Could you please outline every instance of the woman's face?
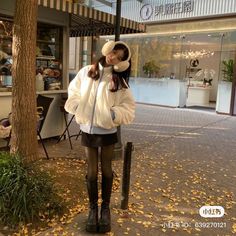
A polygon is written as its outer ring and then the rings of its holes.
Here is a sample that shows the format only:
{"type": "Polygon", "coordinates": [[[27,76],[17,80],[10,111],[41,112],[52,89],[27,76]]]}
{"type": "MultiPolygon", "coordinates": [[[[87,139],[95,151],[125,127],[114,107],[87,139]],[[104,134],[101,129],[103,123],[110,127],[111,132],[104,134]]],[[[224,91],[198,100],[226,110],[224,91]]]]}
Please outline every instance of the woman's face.
{"type": "Polygon", "coordinates": [[[121,49],[116,49],[118,50],[113,49],[106,57],[106,61],[107,65],[115,65],[122,61],[124,57],[124,51],[121,49]]]}

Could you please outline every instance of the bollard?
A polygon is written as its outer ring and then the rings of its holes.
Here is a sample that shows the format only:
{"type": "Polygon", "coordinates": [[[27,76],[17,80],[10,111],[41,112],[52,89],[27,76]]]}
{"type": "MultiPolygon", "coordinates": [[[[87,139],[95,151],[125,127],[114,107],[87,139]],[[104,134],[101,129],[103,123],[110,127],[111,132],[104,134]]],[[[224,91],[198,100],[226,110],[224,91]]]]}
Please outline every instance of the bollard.
{"type": "Polygon", "coordinates": [[[124,158],[123,167],[123,171],[122,188],[121,205],[121,209],[125,209],[124,210],[128,208],[128,202],[129,192],[130,178],[131,160],[131,159],[133,148],[132,142],[127,142],[126,146],[125,147],[124,158]]]}

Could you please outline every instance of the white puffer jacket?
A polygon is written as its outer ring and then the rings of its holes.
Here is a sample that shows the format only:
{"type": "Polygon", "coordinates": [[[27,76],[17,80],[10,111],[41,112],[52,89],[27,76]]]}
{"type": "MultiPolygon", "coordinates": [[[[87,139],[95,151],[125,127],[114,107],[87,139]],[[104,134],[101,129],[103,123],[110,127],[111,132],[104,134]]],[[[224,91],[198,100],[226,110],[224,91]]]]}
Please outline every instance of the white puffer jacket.
{"type": "Polygon", "coordinates": [[[102,67],[99,63],[100,78],[96,81],[88,77],[88,72],[92,66],[87,66],[81,69],[76,76],[71,82],[68,89],[68,98],[65,104],[66,111],[72,114],[75,114],[76,122],[80,124],[87,125],[91,127],[98,127],[106,129],[111,129],[122,124],[128,124],[132,122],[134,118],[135,114],[135,104],[134,99],[131,92],[129,88],[125,89],[121,89],[116,92],[112,92],[110,91],[112,80],[111,81],[112,71],[112,67],[102,67]],[[115,116],[113,120],[112,118],[111,112],[114,112],[115,116]]]}

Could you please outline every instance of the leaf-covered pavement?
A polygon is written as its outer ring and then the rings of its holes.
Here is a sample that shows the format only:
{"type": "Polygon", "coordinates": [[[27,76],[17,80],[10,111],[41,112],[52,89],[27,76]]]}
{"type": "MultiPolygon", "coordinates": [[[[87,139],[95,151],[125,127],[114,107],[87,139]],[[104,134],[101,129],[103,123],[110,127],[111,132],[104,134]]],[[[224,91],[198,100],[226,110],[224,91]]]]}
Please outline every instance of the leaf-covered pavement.
{"type": "MultiPolygon", "coordinates": [[[[190,112],[186,113],[182,111],[139,105],[137,111],[137,117],[133,125],[123,128],[123,142],[133,141],[135,148],[132,158],[130,194],[129,199],[129,210],[120,210],[121,195],[122,171],[123,165],[122,160],[115,160],[113,164],[115,175],[111,207],[112,211],[112,231],[106,235],[147,235],[154,236],[158,235],[177,236],[193,235],[206,236],[230,236],[236,233],[236,189],[235,184],[236,176],[235,172],[236,164],[235,154],[236,150],[236,119],[232,117],[190,112]],[[204,205],[216,205],[224,207],[225,215],[221,218],[204,218],[199,215],[199,208],[204,205]]],[[[42,167],[53,173],[53,177],[61,190],[61,194],[70,207],[68,212],[64,216],[48,221],[45,227],[36,229],[31,226],[24,226],[21,232],[14,235],[88,235],[85,231],[85,225],[87,214],[88,201],[85,186],[84,176],[86,171],[86,164],[83,151],[78,142],[74,141],[74,150],[70,151],[67,141],[62,141],[59,145],[51,144],[49,152],[55,160],[43,161],[42,167]]]]}

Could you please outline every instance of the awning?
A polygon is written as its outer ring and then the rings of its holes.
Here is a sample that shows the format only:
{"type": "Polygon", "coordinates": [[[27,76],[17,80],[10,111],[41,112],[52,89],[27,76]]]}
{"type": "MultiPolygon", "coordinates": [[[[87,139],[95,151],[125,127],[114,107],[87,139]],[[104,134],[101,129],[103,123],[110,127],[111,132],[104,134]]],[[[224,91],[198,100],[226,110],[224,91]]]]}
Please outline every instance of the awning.
{"type": "MultiPolygon", "coordinates": [[[[38,0],[38,5],[70,13],[70,36],[73,37],[99,35],[111,35],[115,34],[115,15],[103,12],[81,5],[69,2],[65,0],[38,0]]],[[[121,18],[120,25],[120,33],[123,34],[145,32],[145,25],[125,18],[121,18]]]]}

